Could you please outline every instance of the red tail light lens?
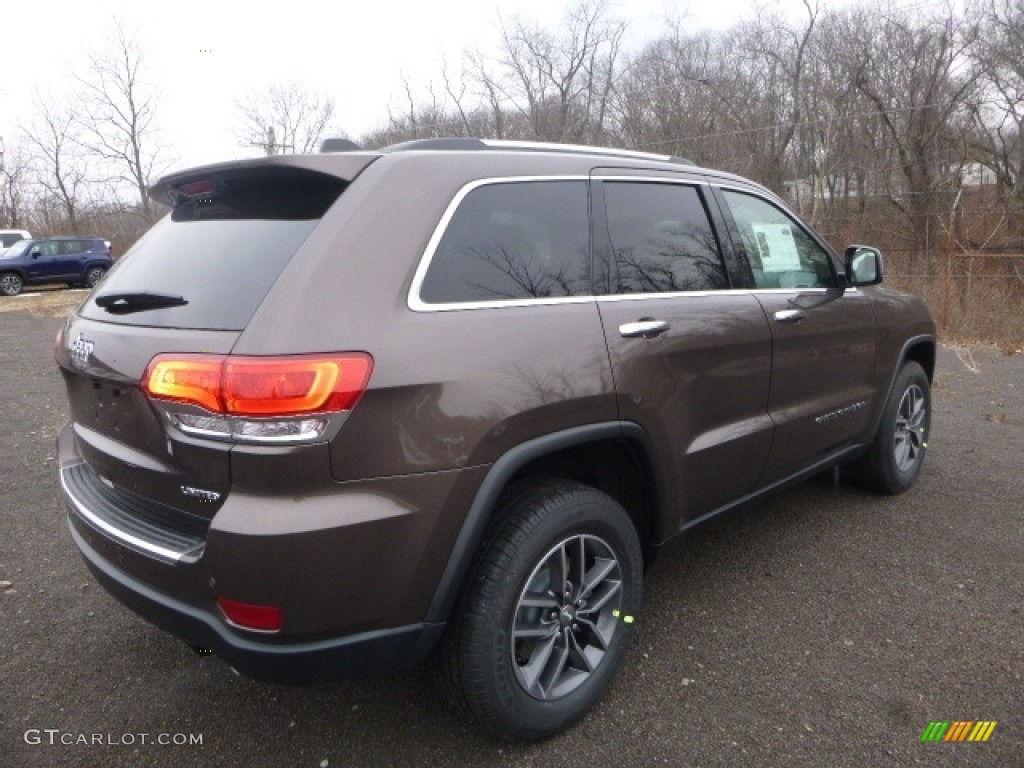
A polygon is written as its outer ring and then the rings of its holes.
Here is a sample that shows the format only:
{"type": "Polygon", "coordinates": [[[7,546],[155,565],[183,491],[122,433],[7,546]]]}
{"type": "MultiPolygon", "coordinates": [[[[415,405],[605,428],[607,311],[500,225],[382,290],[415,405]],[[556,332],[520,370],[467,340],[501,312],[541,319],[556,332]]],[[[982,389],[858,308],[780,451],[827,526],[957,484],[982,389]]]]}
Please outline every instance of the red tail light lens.
{"type": "Polygon", "coordinates": [[[216,602],[229,622],[242,628],[268,632],[277,632],[283,627],[283,614],[281,608],[277,606],[251,604],[220,597],[216,602]]]}
{"type": "Polygon", "coordinates": [[[214,413],[235,416],[267,417],[294,416],[350,410],[365,391],[373,366],[372,358],[364,353],[348,353],[333,356],[246,357],[174,354],[158,355],[149,365],[143,379],[143,389],[152,398],[196,405],[214,413]]]}
{"type": "Polygon", "coordinates": [[[316,413],[349,410],[363,393],[372,367],[370,357],[350,355],[343,358],[292,358],[263,360],[258,358],[228,358],[224,371],[224,399],[227,413],[255,416],[316,413]]]}

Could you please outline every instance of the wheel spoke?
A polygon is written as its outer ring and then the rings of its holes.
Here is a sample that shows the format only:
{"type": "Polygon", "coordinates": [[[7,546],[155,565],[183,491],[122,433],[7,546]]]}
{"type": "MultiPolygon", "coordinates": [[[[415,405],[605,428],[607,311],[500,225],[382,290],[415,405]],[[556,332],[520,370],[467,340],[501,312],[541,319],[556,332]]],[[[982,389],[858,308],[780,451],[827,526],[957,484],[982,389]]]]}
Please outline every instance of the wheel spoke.
{"type": "Polygon", "coordinates": [[[527,664],[518,669],[526,690],[532,694],[539,694],[543,698],[545,691],[539,680],[553,654],[559,635],[556,633],[535,648],[527,664]]]}
{"type": "Polygon", "coordinates": [[[568,640],[568,660],[572,667],[587,673],[593,672],[594,668],[584,652],[577,638],[577,633],[571,631],[566,633],[568,640]]]}
{"type": "Polygon", "coordinates": [[[561,603],[554,596],[547,594],[537,594],[535,593],[522,598],[519,603],[519,608],[541,608],[556,609],[560,607],[561,603]]]}
{"type": "Polygon", "coordinates": [[[596,558],[595,563],[585,575],[582,584],[581,597],[588,597],[595,587],[599,585],[611,573],[619,566],[615,560],[606,558],[596,558]]]}
{"type": "Polygon", "coordinates": [[[557,632],[558,628],[557,622],[545,625],[544,624],[534,625],[521,625],[516,627],[513,631],[514,638],[522,640],[527,639],[548,638],[557,632]]]}
{"type": "Polygon", "coordinates": [[[621,589],[621,582],[617,580],[607,580],[602,583],[601,588],[594,593],[592,599],[589,600],[585,608],[580,610],[581,615],[585,614],[588,615],[600,612],[608,603],[612,598],[618,595],[621,589]]]}
{"type": "Polygon", "coordinates": [[[570,631],[566,628],[560,635],[556,635],[556,641],[552,645],[553,652],[549,653],[545,664],[540,674],[540,679],[538,683],[544,692],[551,692],[558,682],[569,659],[569,639],[570,631]]]}

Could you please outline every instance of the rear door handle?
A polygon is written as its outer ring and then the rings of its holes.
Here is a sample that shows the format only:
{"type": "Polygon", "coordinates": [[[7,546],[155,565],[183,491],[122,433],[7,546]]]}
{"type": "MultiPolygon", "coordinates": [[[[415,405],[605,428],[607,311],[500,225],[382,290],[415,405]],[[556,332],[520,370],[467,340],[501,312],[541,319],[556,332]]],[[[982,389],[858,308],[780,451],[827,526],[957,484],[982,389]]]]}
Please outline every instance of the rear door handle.
{"type": "Polygon", "coordinates": [[[797,323],[804,319],[804,314],[802,310],[796,309],[787,309],[774,312],[774,318],[777,322],[784,323],[797,323]]]}
{"type": "Polygon", "coordinates": [[[651,339],[663,333],[669,329],[669,323],[665,321],[650,319],[642,319],[636,322],[623,324],[619,326],[619,332],[622,337],[627,338],[635,338],[639,337],[651,339]]]}

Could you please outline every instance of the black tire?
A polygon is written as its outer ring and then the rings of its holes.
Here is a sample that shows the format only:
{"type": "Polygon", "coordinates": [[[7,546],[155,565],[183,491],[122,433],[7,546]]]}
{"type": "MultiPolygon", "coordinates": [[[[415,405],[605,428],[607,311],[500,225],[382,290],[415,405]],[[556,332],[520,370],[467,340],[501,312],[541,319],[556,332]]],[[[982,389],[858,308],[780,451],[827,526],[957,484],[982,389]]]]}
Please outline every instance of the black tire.
{"type": "Polygon", "coordinates": [[[103,267],[92,267],[87,270],[85,284],[87,287],[91,288],[102,279],[106,271],[103,267]]]}
{"type": "Polygon", "coordinates": [[[577,483],[551,480],[520,486],[501,500],[497,524],[491,528],[456,608],[439,656],[442,684],[451,703],[494,733],[510,739],[537,740],[557,733],[583,717],[602,697],[624,659],[642,592],[643,558],[636,530],[626,511],[605,493],[577,483]]]}
{"type": "Polygon", "coordinates": [[[20,294],[24,286],[22,278],[16,273],[10,272],[0,274],[0,293],[7,296],[14,296],[20,294]]]}
{"type": "Polygon", "coordinates": [[[900,369],[885,405],[877,433],[867,453],[853,468],[853,475],[859,484],[871,490],[892,494],[902,493],[913,485],[919,473],[925,457],[930,431],[931,406],[930,383],[924,369],[917,362],[907,361],[900,369]]]}

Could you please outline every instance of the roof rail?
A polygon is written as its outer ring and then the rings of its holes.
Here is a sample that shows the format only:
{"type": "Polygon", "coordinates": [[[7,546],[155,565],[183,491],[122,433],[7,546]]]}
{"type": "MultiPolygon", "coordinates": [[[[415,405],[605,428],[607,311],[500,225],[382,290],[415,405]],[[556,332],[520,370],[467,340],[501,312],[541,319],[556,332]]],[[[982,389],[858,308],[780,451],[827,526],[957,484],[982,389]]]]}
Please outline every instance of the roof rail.
{"type": "Polygon", "coordinates": [[[677,156],[661,155],[618,148],[599,147],[586,145],[471,138],[460,138],[452,137],[411,140],[385,147],[380,151],[390,153],[417,150],[451,151],[494,150],[602,155],[610,157],[631,158],[687,165],[695,165],[691,160],[677,156]]]}

